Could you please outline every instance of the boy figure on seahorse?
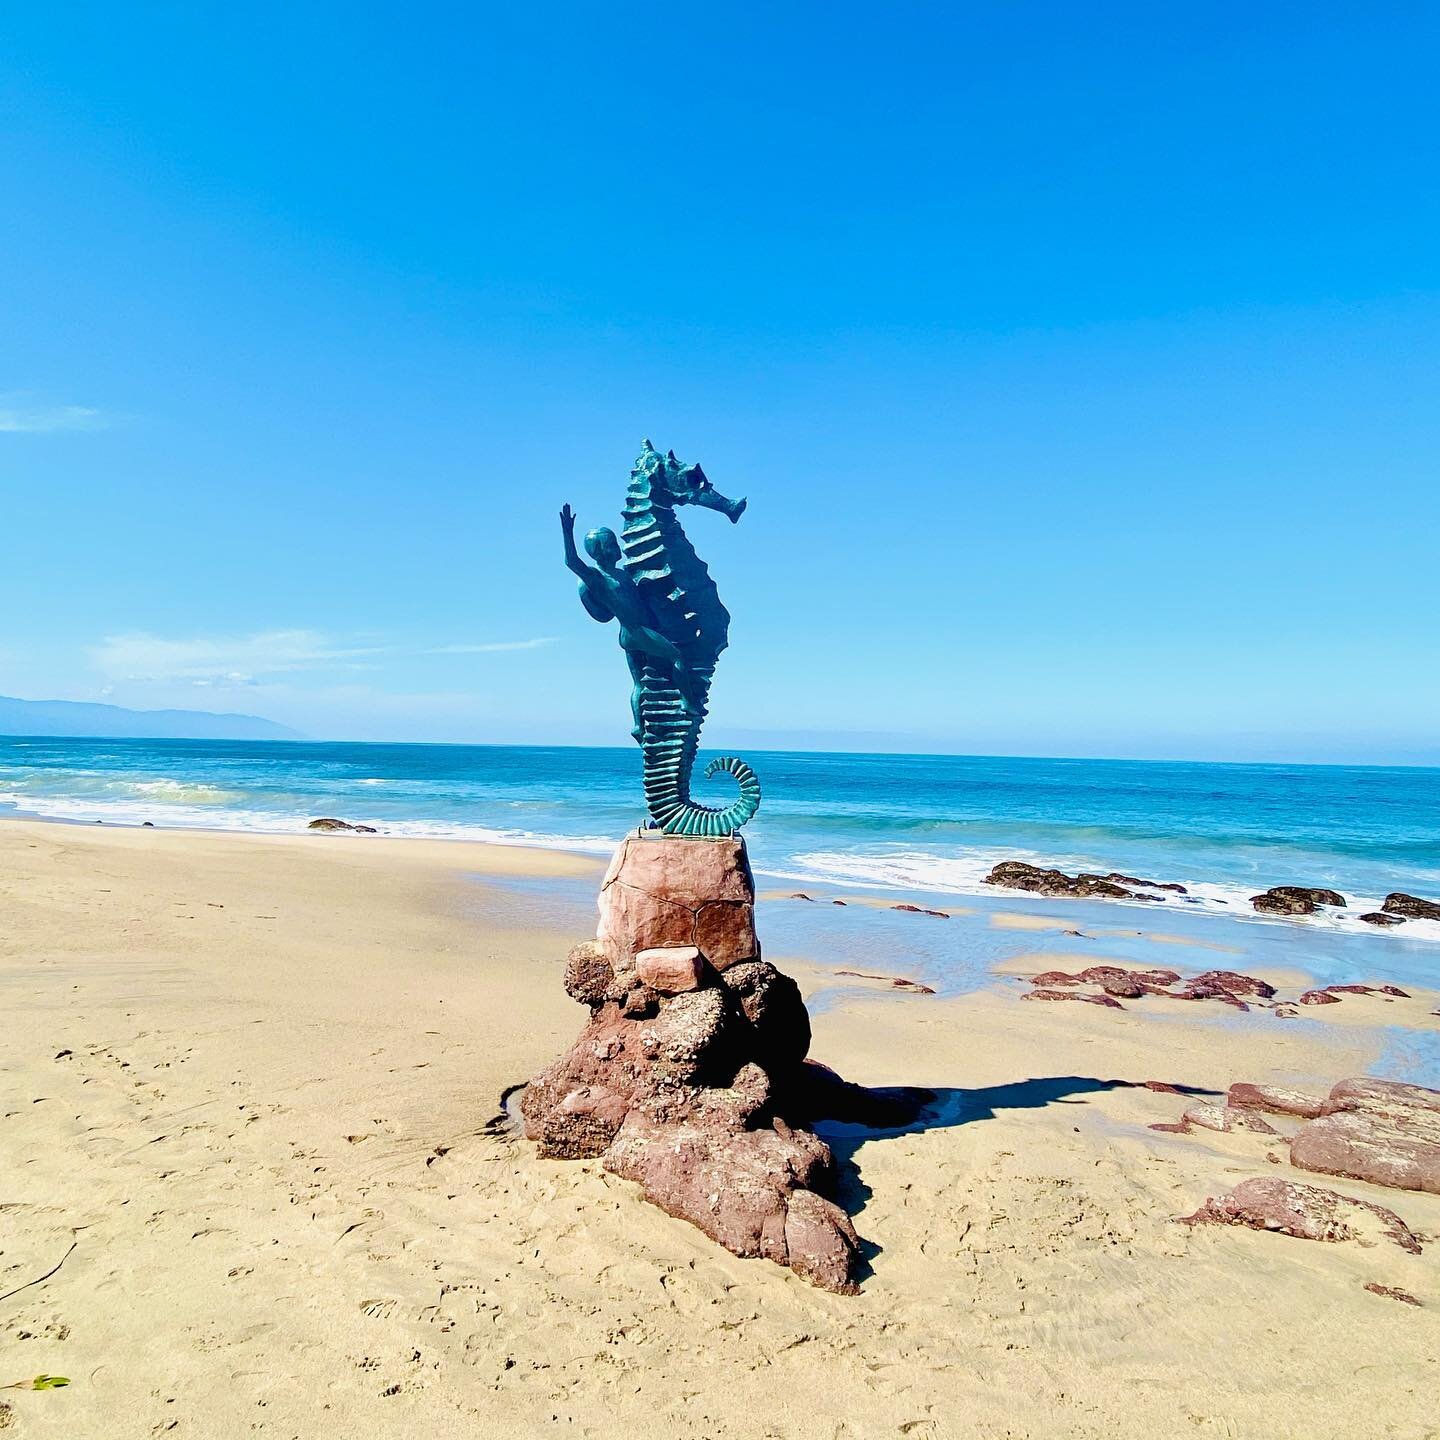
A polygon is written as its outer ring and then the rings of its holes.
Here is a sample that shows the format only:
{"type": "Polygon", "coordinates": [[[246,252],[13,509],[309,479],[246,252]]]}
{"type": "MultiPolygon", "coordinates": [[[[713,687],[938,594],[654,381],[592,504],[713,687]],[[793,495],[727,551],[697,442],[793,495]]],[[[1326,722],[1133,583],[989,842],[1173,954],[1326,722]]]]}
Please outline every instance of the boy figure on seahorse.
{"type": "Polygon", "coordinates": [[[674,684],[681,694],[688,715],[698,718],[703,714],[703,699],[697,697],[696,681],[679,649],[654,628],[658,620],[636,585],[621,567],[621,546],[614,531],[604,526],[592,530],[585,536],[584,547],[597,566],[589,566],[579,557],[574,540],[575,514],[567,502],[560,512],[567,567],[579,577],[580,598],[587,612],[598,622],[619,621],[619,642],[626,655],[632,679],[633,738],[638,742],[642,739],[641,707],[644,657],[672,666],[674,684]]]}
{"type": "Polygon", "coordinates": [[[585,562],[575,545],[575,514],[567,503],[560,513],[566,565],[579,579],[580,598],[589,616],[603,624],[616,619],[632,682],[633,736],[642,749],[646,799],[652,826],[672,835],[730,836],[754,814],[760,799],[759,784],[748,764],[728,756],[711,761],[704,774],[724,771],[736,777],[741,795],[730,805],[716,810],[691,800],[690,780],[716,662],[728,642],[729,616],[703,561],[697,556],[676,516],[676,508],[689,505],[718,511],[735,523],[747,502],[729,500],[716,490],[698,464],[681,464],[672,451],[662,456],[647,440],[630,475],[621,537],[606,527],[589,531],[583,545],[594,565],[585,562]]]}

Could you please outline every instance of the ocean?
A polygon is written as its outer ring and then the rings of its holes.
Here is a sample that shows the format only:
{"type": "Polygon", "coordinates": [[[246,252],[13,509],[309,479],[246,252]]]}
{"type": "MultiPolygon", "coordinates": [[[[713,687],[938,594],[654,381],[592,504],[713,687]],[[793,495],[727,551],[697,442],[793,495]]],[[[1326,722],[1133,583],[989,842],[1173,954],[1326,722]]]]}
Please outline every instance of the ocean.
{"type": "MultiPolygon", "coordinates": [[[[745,831],[758,874],[800,884],[877,888],[921,897],[995,895],[982,881],[997,860],[1018,859],[1068,870],[1113,870],[1185,885],[1187,897],[1166,896],[1165,909],[1254,918],[1246,897],[1275,884],[1323,885],[1345,893],[1351,906],[1305,922],[1305,926],[1375,933],[1357,918],[1393,890],[1440,898],[1440,769],[1189,763],[761,751],[746,753],[765,787],[762,810],[745,831]]],[[[639,750],[321,742],[129,740],[0,737],[0,812],[85,822],[292,832],[323,814],[372,825],[391,835],[462,837],[604,854],[641,819],[639,750]]],[[[1440,940],[1440,922],[1409,922],[1406,938],[1440,940]]],[[[697,786],[697,795],[726,801],[731,789],[723,776],[697,786]]]]}

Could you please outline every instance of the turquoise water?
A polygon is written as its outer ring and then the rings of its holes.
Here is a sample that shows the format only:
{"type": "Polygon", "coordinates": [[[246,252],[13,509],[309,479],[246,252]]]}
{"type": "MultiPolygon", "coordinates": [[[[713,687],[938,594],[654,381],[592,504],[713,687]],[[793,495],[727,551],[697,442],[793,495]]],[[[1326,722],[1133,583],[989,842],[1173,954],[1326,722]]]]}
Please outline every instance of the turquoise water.
{"type": "MultiPolygon", "coordinates": [[[[1419,769],[749,752],[766,791],[761,813],[746,831],[757,871],[784,881],[930,895],[995,895],[980,882],[996,860],[1014,858],[1071,869],[1113,869],[1185,884],[1192,894],[1143,907],[1147,913],[1230,915],[1256,924],[1363,935],[1378,944],[1440,940],[1440,923],[1413,923],[1381,936],[1356,919],[1392,889],[1440,898],[1440,769],[1419,769]],[[1257,889],[1282,882],[1331,886],[1351,897],[1350,911],[1294,922],[1255,918],[1244,900],[1257,889]]],[[[638,750],[336,743],[101,740],[0,737],[0,811],[72,820],[295,832],[317,815],[334,815],[397,835],[460,836],[603,853],[641,820],[638,750]]],[[[731,793],[722,778],[699,789],[719,802],[731,793]]]]}

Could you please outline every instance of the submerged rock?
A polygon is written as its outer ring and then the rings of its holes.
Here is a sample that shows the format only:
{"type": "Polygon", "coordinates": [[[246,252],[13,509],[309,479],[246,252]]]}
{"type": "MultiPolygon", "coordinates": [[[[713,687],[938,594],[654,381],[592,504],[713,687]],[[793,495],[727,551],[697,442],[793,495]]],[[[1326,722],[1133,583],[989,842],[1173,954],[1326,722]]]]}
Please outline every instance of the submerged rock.
{"type": "Polygon", "coordinates": [[[933,988],[907,978],[847,970],[839,970],[834,973],[838,976],[867,979],[886,982],[893,988],[916,994],[932,995],[936,993],[933,988]]]}
{"type": "Polygon", "coordinates": [[[1396,998],[1411,998],[1408,992],[1391,985],[1375,986],[1360,984],[1335,984],[1318,989],[1313,989],[1305,992],[1298,997],[1300,1004],[1315,1005],[1338,1003],[1341,997],[1347,994],[1370,995],[1381,995],[1396,998]]]}
{"type": "Polygon", "coordinates": [[[1388,984],[1382,985],[1355,984],[1334,984],[1324,987],[1327,993],[1334,995],[1350,994],[1371,995],[1379,995],[1398,998],[1410,998],[1409,993],[1398,987],[1388,984]]]}
{"type": "Polygon", "coordinates": [[[1185,1000],[1213,999],[1242,1010],[1249,1009],[1241,995],[1267,999],[1275,994],[1274,987],[1259,978],[1222,970],[1207,971],[1186,981],[1180,990],[1171,988],[1182,979],[1178,972],[1157,968],[1140,970],[1099,964],[1075,973],[1056,971],[1041,972],[1030,979],[1032,985],[1046,990],[1088,984],[1096,985],[1108,996],[1118,999],[1133,999],[1148,995],[1185,1000]]]}

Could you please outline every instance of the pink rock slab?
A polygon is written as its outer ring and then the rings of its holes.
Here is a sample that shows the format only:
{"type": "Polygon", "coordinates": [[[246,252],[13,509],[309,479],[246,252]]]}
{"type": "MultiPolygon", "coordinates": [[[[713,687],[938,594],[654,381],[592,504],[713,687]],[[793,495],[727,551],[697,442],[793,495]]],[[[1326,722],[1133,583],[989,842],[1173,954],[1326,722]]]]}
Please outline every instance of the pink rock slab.
{"type": "Polygon", "coordinates": [[[1411,1253],[1420,1254],[1420,1242],[1399,1217],[1386,1208],[1311,1185],[1287,1181],[1275,1176],[1246,1180],[1227,1193],[1206,1200],[1194,1214],[1182,1218],[1180,1223],[1237,1225],[1260,1230],[1272,1230],[1300,1238],[1331,1242],[1366,1239],[1375,1232],[1411,1253]]]}
{"type": "Polygon", "coordinates": [[[640,950],[694,945],[716,971],[759,956],[754,924],[754,883],[744,843],[738,836],[713,839],[639,835],[628,837],[617,850],[603,880],[598,902],[600,917],[596,940],[618,973],[632,970],[640,950]]]}

